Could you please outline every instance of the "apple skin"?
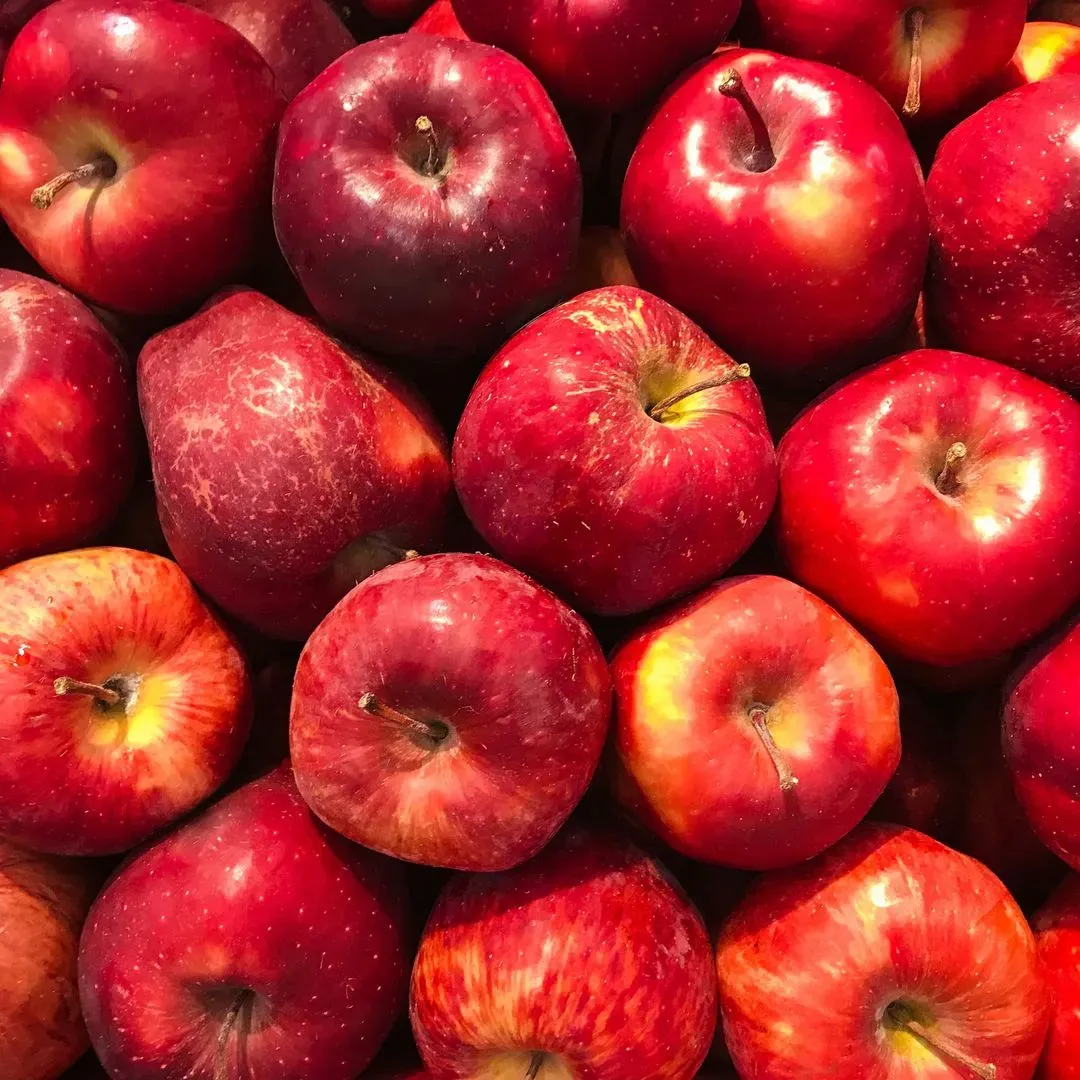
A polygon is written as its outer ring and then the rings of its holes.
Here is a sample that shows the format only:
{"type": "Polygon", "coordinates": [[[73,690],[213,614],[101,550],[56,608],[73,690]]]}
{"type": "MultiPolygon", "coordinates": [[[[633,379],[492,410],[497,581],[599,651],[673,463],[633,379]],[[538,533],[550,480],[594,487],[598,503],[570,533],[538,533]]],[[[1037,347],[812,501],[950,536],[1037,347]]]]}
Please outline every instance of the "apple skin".
{"type": "Polygon", "coordinates": [[[596,768],[607,735],[612,686],[602,650],[583,619],[525,576],[487,555],[449,554],[418,557],[382,570],[353,589],[316,630],[303,650],[294,683],[290,725],[290,745],[298,786],[307,803],[322,820],[347,838],[399,859],[464,870],[507,870],[536,854],[559,829],[584,794],[596,768]],[[446,726],[437,742],[357,705],[366,694],[407,716],[446,726]]]}
{"type": "Polygon", "coordinates": [[[1065,23],[1036,21],[1026,23],[1020,43],[999,84],[1001,92],[1058,75],[1080,74],[1080,26],[1065,23]]]}
{"type": "Polygon", "coordinates": [[[837,607],[879,645],[910,660],[946,668],[995,657],[1033,637],[1062,615],[1080,596],[1080,406],[1062,392],[1012,368],[956,352],[928,349],[909,352],[856,374],[811,404],[783,438],[779,446],[780,480],[777,527],[782,552],[794,578],[837,607]],[[944,494],[937,486],[950,447],[961,442],[967,451],[944,494]]]}
{"type": "Polygon", "coordinates": [[[679,72],[724,40],[739,11],[739,0],[611,0],[568,7],[559,0],[452,0],[455,13],[469,37],[500,47],[521,58],[540,78],[557,100],[581,107],[612,112],[622,111],[664,88],[679,72]]]}
{"type": "Polygon", "coordinates": [[[926,1078],[992,1075],[998,1080],[1031,1080],[1048,1024],[1049,996],[1041,975],[1031,930],[1003,885],[982,865],[913,830],[887,825],[864,825],[810,864],[760,877],[723,930],[716,951],[724,1032],[736,1069],[742,1077],[787,1080],[827,1076],[834,1080],[864,1080],[868,1077],[926,1078]],[[987,1068],[981,1073],[951,1064],[885,1015],[893,1002],[904,1002],[933,1036],[951,1041],[959,1051],[987,1068]]]}
{"type": "Polygon", "coordinates": [[[255,1075],[281,1080],[352,1080],[373,1058],[405,1002],[409,942],[402,916],[407,904],[400,867],[325,830],[306,809],[286,766],[230,795],[202,815],[133,857],[112,879],[94,905],[83,934],[78,960],[82,1006],[93,1045],[113,1080],[155,1080],[166,1074],[197,1080],[238,1080],[255,1075]]]}
{"type": "Polygon", "coordinates": [[[581,173],[560,118],[534,75],[510,55],[475,42],[405,32],[361,45],[334,63],[293,100],[282,122],[276,165],[273,220],[283,253],[319,315],[336,330],[376,351],[435,359],[458,358],[489,349],[546,305],[573,264],[583,204],[581,173]],[[415,124],[427,117],[437,152],[427,176],[427,143],[415,124]]]}
{"type": "Polygon", "coordinates": [[[239,757],[250,727],[250,689],[242,655],[175,563],[154,555],[118,548],[97,548],[46,556],[0,570],[0,740],[7,749],[0,757],[0,833],[35,849],[61,854],[102,855],[125,851],[191,810],[219,787],[239,757]],[[62,677],[111,686],[125,694],[118,706],[106,708],[87,695],[57,693],[53,682],[62,677]]]}
{"type": "Polygon", "coordinates": [[[264,228],[276,125],[283,107],[270,70],[247,40],[215,18],[173,0],[57,0],[22,30],[8,55],[0,99],[0,212],[17,237],[47,272],[65,286],[99,304],[130,314],[166,313],[197,302],[240,273],[250,262],[257,233],[264,228]],[[115,177],[74,183],[61,191],[46,211],[31,204],[31,193],[42,184],[103,154],[115,161],[115,177]]]}
{"type": "Polygon", "coordinates": [[[1069,389],[1080,389],[1080,325],[1076,318],[1075,294],[1080,286],[1080,270],[1072,256],[1080,231],[1080,203],[1071,197],[1080,183],[1080,147],[1069,138],[1080,122],[1080,75],[1063,75],[1021,87],[996,99],[953,129],[943,140],[928,179],[927,192],[931,218],[932,249],[926,297],[930,316],[953,347],[1013,365],[1069,389]]]}
{"type": "Polygon", "coordinates": [[[716,1021],[716,986],[707,934],[698,912],[661,866],[617,834],[571,826],[530,863],[499,875],[455,875],[439,898],[425,929],[412,974],[410,1014],[418,1047],[429,1071],[439,1080],[521,1080],[539,1054],[544,1055],[535,1080],[641,1080],[688,1080],[696,1074],[710,1045],[716,1021]]]}
{"type": "Polygon", "coordinates": [[[730,48],[692,70],[671,90],[647,125],[630,162],[622,191],[621,219],[631,264],[640,282],[694,319],[739,361],[749,362],[758,378],[788,387],[822,384],[869,359],[879,359],[911,323],[923,277],[929,240],[924,186],[918,161],[899,120],[871,88],[851,75],[823,65],[758,51],[730,48]],[[744,105],[720,90],[730,73],[738,76],[769,134],[776,161],[771,168],[752,172],[749,159],[753,142],[744,105]]]}
{"type": "Polygon", "coordinates": [[[469,41],[469,36],[461,25],[454,11],[451,0],[435,0],[419,17],[411,27],[410,31],[460,39],[469,41]]]}
{"type": "Polygon", "coordinates": [[[20,1080],[54,1080],[83,1053],[89,1043],[79,1005],[76,968],[79,933],[99,883],[97,870],[90,864],[34,853],[0,837],[0,924],[5,929],[0,938],[0,1062],[5,1076],[20,1080]]]}
{"type": "Polygon", "coordinates": [[[616,703],[614,737],[617,765],[616,791],[625,805],[676,850],[697,860],[751,870],[771,869],[804,861],[839,840],[866,816],[900,761],[899,697],[888,670],[868,642],[829,606],[799,586],[781,578],[764,575],[726,579],[659,618],[619,647],[611,661],[616,703]],[[770,737],[797,784],[787,791],[749,715],[756,706],[764,712],[770,737]]]}
{"type": "Polygon", "coordinates": [[[1036,1080],[1080,1080],[1080,971],[1077,966],[1080,953],[1080,877],[1071,873],[1033,918],[1033,928],[1043,969],[1052,993],[1054,1004],[1049,1031],[1036,1080]]]}
{"type": "Polygon", "coordinates": [[[254,46],[272,70],[278,90],[287,102],[331,63],[356,45],[356,40],[326,0],[183,0],[188,4],[205,11],[231,26],[254,46]]]}
{"type": "Polygon", "coordinates": [[[450,500],[450,469],[444,437],[422,403],[372,361],[332,339],[315,325],[252,290],[227,291],[188,321],[153,338],[139,355],[138,390],[150,447],[162,528],[181,567],[223,608],[270,636],[304,640],[333,606],[360,578],[401,556],[402,550],[437,544],[450,500]]]}
{"type": "Polygon", "coordinates": [[[1,72],[11,43],[29,19],[48,4],[51,0],[5,0],[0,10],[0,70],[1,72]]]}
{"type": "Polygon", "coordinates": [[[47,281],[11,270],[0,270],[0,430],[6,435],[0,447],[0,567],[41,553],[74,547],[97,536],[115,518],[131,487],[138,453],[137,418],[132,375],[121,349],[88,309],[65,290],[47,281]]]}
{"type": "Polygon", "coordinates": [[[546,313],[520,332],[493,358],[475,385],[455,435],[453,462],[455,486],[473,525],[500,556],[568,596],[580,608],[606,615],[640,612],[715,579],[748,549],[768,519],[775,495],[775,457],[758,392],[749,378],[737,378],[734,362],[678,310],[637,288],[614,287],[589,292],[546,313]],[[733,380],[686,398],[654,420],[646,409],[707,379],[733,380]]]}

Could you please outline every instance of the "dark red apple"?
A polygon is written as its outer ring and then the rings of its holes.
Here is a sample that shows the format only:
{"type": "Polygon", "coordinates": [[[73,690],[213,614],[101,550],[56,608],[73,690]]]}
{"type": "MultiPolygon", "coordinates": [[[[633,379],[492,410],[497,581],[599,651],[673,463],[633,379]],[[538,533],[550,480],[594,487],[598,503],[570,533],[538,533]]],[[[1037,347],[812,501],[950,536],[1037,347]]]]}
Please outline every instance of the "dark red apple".
{"type": "Polygon", "coordinates": [[[131,488],[138,450],[137,423],[133,377],[120,347],[85,306],[59,286],[12,270],[0,270],[0,473],[0,566],[37,554],[78,546],[96,537],[114,519],[131,488]]]}
{"type": "Polygon", "coordinates": [[[5,0],[0,7],[0,70],[1,72],[11,43],[29,19],[48,4],[51,0],[5,0]]]}
{"type": "Polygon", "coordinates": [[[94,905],[82,937],[79,959],[80,998],[93,1045],[113,1080],[156,1080],[168,1074],[193,1080],[241,1080],[259,1075],[281,1080],[353,1080],[373,1058],[405,1001],[409,942],[404,920],[405,890],[398,866],[333,835],[316,822],[299,796],[287,766],[227,797],[207,812],[134,857],[114,877],[94,905]]]}
{"type": "Polygon", "coordinates": [[[716,1024],[716,986],[707,934],[697,911],[661,866],[618,835],[571,827],[534,860],[504,874],[456,875],[439,899],[427,925],[413,970],[409,1008],[415,1037],[428,1070],[440,1080],[525,1080],[565,1080],[588,1077],[604,1080],[691,1080],[704,1059],[716,1024]]]}
{"type": "Polygon", "coordinates": [[[1037,1076],[1038,1080],[1080,1080],[1080,876],[1071,874],[1033,919],[1036,940],[1045,975],[1050,987],[1054,1003],[1049,1032],[1037,1076]]]}
{"type": "Polygon", "coordinates": [[[449,502],[450,470],[443,436],[418,399],[362,354],[348,350],[313,324],[251,290],[235,290],[222,295],[188,321],[151,339],[139,357],[139,396],[150,445],[161,522],[169,545],[181,565],[221,606],[270,636],[303,639],[356,582],[414,548],[438,542],[449,502]]]}
{"type": "Polygon", "coordinates": [[[451,0],[435,0],[420,16],[412,26],[411,31],[455,38],[466,40],[469,36],[462,27],[454,11],[451,0]]]}
{"type": "Polygon", "coordinates": [[[929,349],[910,352],[859,373],[824,395],[801,416],[781,441],[778,531],[783,554],[796,579],[835,605],[884,647],[908,659],[943,668],[994,658],[1038,634],[1080,598],[1080,406],[1064,393],[1014,369],[960,353],[929,349]]]}
{"type": "Polygon", "coordinates": [[[723,931],[716,950],[724,1033],[737,1070],[742,1077],[847,1080],[892,1077],[907,1080],[1031,1080],[1049,1020],[1049,1000],[1030,927],[1002,884],[984,866],[915,831],[888,825],[865,825],[810,864],[759,878],[723,931]]]}
{"type": "Polygon", "coordinates": [[[910,324],[922,282],[928,246],[926,206],[920,167],[901,124],[879,95],[856,77],[822,65],[763,52],[734,49],[723,51],[687,75],[666,97],[646,128],[631,161],[622,192],[622,224],[632,267],[640,282],[697,321],[738,360],[750,362],[759,378],[790,385],[817,385],[869,359],[879,359],[910,324]]]}
{"type": "Polygon", "coordinates": [[[133,314],[166,312],[194,303],[239,274],[250,261],[258,232],[264,228],[275,128],[283,107],[270,70],[249,42],[217,19],[173,0],[57,0],[22,30],[8,55],[0,95],[0,211],[14,233],[49,274],[69,288],[102,305],[133,314]]]}
{"type": "Polygon", "coordinates": [[[716,578],[745,552],[767,521],[775,493],[775,459],[759,396],[745,366],[739,367],[685,316],[652,295],[626,286],[589,292],[543,315],[511,340],[488,365],[473,390],[455,436],[453,465],[455,485],[471,521],[497,553],[592,611],[611,615],[640,612],[716,578]]]}
{"type": "Polygon", "coordinates": [[[677,850],[697,860],[756,870],[787,866],[815,856],[849,832],[867,814],[896,768],[901,755],[898,696],[888,669],[865,639],[826,604],[791,581],[764,575],[727,579],[633,634],[614,654],[616,793],[627,808],[677,850]]]}
{"type": "Polygon", "coordinates": [[[490,348],[546,304],[572,265],[580,226],[582,177],[562,123],[536,78],[518,61],[499,50],[473,42],[411,33],[378,39],[353,50],[332,65],[293,100],[281,125],[274,194],[274,220],[281,249],[316,310],[330,325],[364,345],[383,352],[433,358],[463,356],[490,348]]]}

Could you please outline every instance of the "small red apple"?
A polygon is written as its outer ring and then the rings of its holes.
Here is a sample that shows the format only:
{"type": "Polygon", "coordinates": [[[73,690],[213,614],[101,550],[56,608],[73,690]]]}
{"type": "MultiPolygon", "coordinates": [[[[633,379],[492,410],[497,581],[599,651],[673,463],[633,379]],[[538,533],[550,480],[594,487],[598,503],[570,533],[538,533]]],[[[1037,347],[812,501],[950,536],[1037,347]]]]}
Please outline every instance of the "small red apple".
{"type": "Polygon", "coordinates": [[[1053,998],[1053,1008],[1049,1032],[1036,1080],[1080,1080],[1080,876],[1071,873],[1032,920],[1040,958],[1053,998]]]}
{"type": "Polygon", "coordinates": [[[451,0],[435,0],[430,7],[426,8],[410,29],[412,31],[467,40],[469,36],[462,27],[454,11],[451,0]]]}

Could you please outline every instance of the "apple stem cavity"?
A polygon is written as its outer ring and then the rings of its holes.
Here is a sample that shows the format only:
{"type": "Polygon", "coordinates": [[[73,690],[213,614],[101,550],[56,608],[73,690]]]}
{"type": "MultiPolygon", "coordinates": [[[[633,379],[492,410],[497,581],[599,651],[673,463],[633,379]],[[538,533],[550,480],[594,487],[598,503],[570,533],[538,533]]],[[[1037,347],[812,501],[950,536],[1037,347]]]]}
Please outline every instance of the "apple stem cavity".
{"type": "Polygon", "coordinates": [[[735,69],[729,69],[723,76],[717,86],[720,93],[737,101],[742,107],[750,124],[753,137],[753,146],[745,160],[747,170],[756,173],[766,172],[776,164],[776,159],[767,127],[757,107],[750,96],[740,74],[735,69]]]}
{"type": "Polygon", "coordinates": [[[935,485],[940,493],[947,496],[955,495],[960,490],[959,471],[968,453],[966,445],[962,442],[954,442],[946,452],[943,467],[935,479],[935,485]]]}
{"type": "Polygon", "coordinates": [[[30,200],[33,206],[40,210],[48,209],[60,192],[70,184],[92,179],[107,180],[116,175],[116,162],[110,157],[102,156],[73,170],[63,172],[44,184],[38,187],[31,193],[30,200]]]}
{"type": "Polygon", "coordinates": [[[541,1052],[533,1052],[527,1073],[524,1080],[536,1080],[543,1065],[545,1058],[545,1054],[541,1052]]]}
{"type": "Polygon", "coordinates": [[[429,117],[422,115],[415,121],[415,131],[424,138],[423,155],[415,166],[418,172],[427,177],[436,177],[442,172],[445,166],[445,161],[440,151],[432,122],[429,117]]]}
{"type": "Polygon", "coordinates": [[[906,1031],[925,1045],[945,1063],[959,1066],[978,1080],[996,1080],[998,1068],[994,1064],[980,1061],[972,1057],[959,1048],[955,1043],[939,1032],[933,1032],[914,1016],[910,1008],[902,1002],[893,1002],[886,1008],[886,1014],[890,1023],[897,1028],[906,1031]]]}
{"type": "Polygon", "coordinates": [[[367,692],[359,698],[358,707],[370,714],[399,725],[413,734],[433,743],[441,743],[449,736],[449,729],[444,723],[416,718],[378,700],[373,693],[367,692]]]}
{"type": "Polygon", "coordinates": [[[908,117],[915,116],[921,108],[921,85],[923,64],[922,53],[922,35],[925,16],[921,9],[915,7],[907,13],[905,21],[911,49],[908,82],[906,96],[902,108],[903,115],[908,117]]]}
{"type": "Polygon", "coordinates": [[[229,1073],[228,1064],[228,1047],[230,1039],[239,1022],[244,1021],[239,1029],[239,1036],[241,1040],[245,1037],[250,1026],[250,1011],[254,1001],[254,993],[247,988],[239,991],[230,1005],[221,1025],[216,1048],[214,1080],[228,1080],[229,1073]]]}
{"type": "Polygon", "coordinates": [[[767,710],[760,706],[755,706],[749,710],[749,717],[757,734],[769,756],[775,769],[782,791],[786,793],[793,791],[798,784],[798,780],[784,759],[774,740],[767,721],[767,710]]]}
{"type": "Polygon", "coordinates": [[[655,420],[659,420],[663,413],[685,399],[707,390],[722,387],[741,379],[750,378],[750,366],[744,363],[738,365],[723,376],[703,381],[693,385],[688,388],[668,396],[649,408],[648,415],[655,420]]]}
{"type": "Polygon", "coordinates": [[[80,695],[92,697],[104,707],[111,708],[121,703],[121,694],[115,690],[102,685],[82,681],[67,677],[59,677],[54,682],[54,691],[57,696],[80,695]]]}

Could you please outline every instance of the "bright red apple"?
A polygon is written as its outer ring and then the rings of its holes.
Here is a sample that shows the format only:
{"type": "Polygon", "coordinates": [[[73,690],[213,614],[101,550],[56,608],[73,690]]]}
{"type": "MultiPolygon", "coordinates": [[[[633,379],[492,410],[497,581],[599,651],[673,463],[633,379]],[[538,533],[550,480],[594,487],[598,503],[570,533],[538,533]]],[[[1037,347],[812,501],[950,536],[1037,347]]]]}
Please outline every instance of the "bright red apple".
{"type": "Polygon", "coordinates": [[[202,299],[246,268],[265,218],[275,129],[282,107],[270,70],[249,42],[217,19],[173,0],[57,0],[31,21],[18,37],[9,54],[0,91],[0,211],[14,233],[49,274],[69,288],[105,306],[133,314],[171,311],[202,299]]]}
{"type": "Polygon", "coordinates": [[[449,461],[443,436],[418,399],[362,354],[348,350],[312,323],[248,289],[225,293],[188,321],[153,338],[140,354],[138,376],[140,402],[150,445],[161,522],[169,545],[182,566],[221,606],[271,636],[304,639],[341,597],[368,573],[440,538],[450,495],[449,461]]]}
{"type": "Polygon", "coordinates": [[[783,554],[796,579],[836,606],[886,648],[912,660],[945,668],[991,658],[1035,636],[1080,599],[1080,406],[1064,393],[1014,369],[960,353],[929,349],[910,352],[858,373],[825,395],[803,413],[781,441],[778,531],[783,554]]]}
{"type": "Polygon", "coordinates": [[[0,270],[0,473],[0,566],[37,554],[76,546],[95,538],[115,517],[130,490],[138,452],[137,425],[133,379],[123,352],[91,312],[65,290],[42,279],[10,270],[0,270]]]}
{"type": "Polygon", "coordinates": [[[435,0],[420,16],[412,26],[411,31],[455,38],[466,40],[469,36],[462,27],[454,11],[451,0],[435,0]]]}
{"type": "Polygon", "coordinates": [[[234,643],[174,563],[154,555],[117,548],[96,548],[42,557],[0,570],[0,744],[0,832],[29,846],[54,853],[94,855],[125,851],[191,810],[220,786],[239,756],[250,724],[250,693],[244,662],[234,643]]]}
{"type": "Polygon", "coordinates": [[[316,310],[330,325],[364,345],[383,352],[433,358],[462,356],[491,347],[545,306],[572,265],[580,226],[582,177],[562,123],[536,78],[518,61],[499,50],[473,42],[411,33],[381,38],[353,50],[330,67],[293,100],[282,123],[276,166],[274,220],[281,249],[316,310]]]}
{"type": "Polygon", "coordinates": [[[486,555],[449,554],[420,557],[387,568],[358,585],[317,628],[302,653],[293,689],[289,740],[299,789],[317,816],[346,837],[399,859],[465,870],[502,871],[532,857],[548,842],[581,799],[597,765],[607,732],[610,704],[610,679],[602,650],[583,619],[523,575],[486,555]]]}
{"type": "Polygon", "coordinates": [[[1053,998],[1053,1008],[1049,1032],[1037,1076],[1038,1080],[1080,1080],[1080,877],[1072,873],[1032,920],[1040,958],[1053,998]]]}
{"type": "Polygon", "coordinates": [[[781,578],[764,575],[727,579],[633,634],[614,654],[616,791],[622,802],[673,848],[697,860],[756,870],[790,865],[813,857],[845,835],[867,814],[898,765],[901,751],[898,696],[888,669],[867,641],[829,606],[799,586],[781,578]]]}
{"type": "Polygon", "coordinates": [[[727,49],[692,71],[667,96],[647,126],[631,160],[622,191],[622,224],[632,267],[641,283],[691,316],[739,361],[750,362],[759,378],[786,384],[816,384],[885,353],[912,320],[924,272],[928,242],[926,207],[920,166],[899,120],[875,92],[855,76],[819,64],[763,52],[727,49]]]}
{"type": "Polygon", "coordinates": [[[572,827],[536,858],[514,870],[498,875],[457,875],[445,889],[429,919],[413,969],[410,1006],[414,1035],[429,1072],[440,1080],[568,1080],[577,1077],[599,1080],[691,1080],[706,1056],[716,1023],[716,989],[708,938],[698,912],[660,865],[618,835],[572,827]]]}
{"type": "Polygon", "coordinates": [[[281,1080],[353,1080],[373,1058],[405,1001],[409,942],[405,922],[406,892],[397,866],[330,833],[316,822],[299,796],[287,766],[233,794],[179,830],[138,854],[114,877],[94,905],[82,936],[79,960],[80,997],[93,1045],[113,1080],[158,1080],[166,1075],[198,1080],[241,1080],[259,1075],[281,1080]]]}
{"type": "Polygon", "coordinates": [[[716,947],[724,1035],[741,1077],[848,1080],[887,1077],[915,1080],[1031,1080],[1047,1028],[1049,996],[1040,971],[1031,929],[1003,885],[982,865],[913,830],[887,825],[865,825],[812,863],[760,878],[726,926],[716,947]]]}
{"type": "Polygon", "coordinates": [[[768,519],[775,493],[775,457],[758,393],[745,366],[739,366],[686,317],[654,296],[632,287],[613,287],[589,292],[543,315],[518,334],[495,356],[476,384],[456,432],[453,462],[455,484],[465,509],[476,528],[501,556],[571,597],[579,606],[603,614],[624,614],[644,610],[716,578],[747,550],[768,519]]]}

